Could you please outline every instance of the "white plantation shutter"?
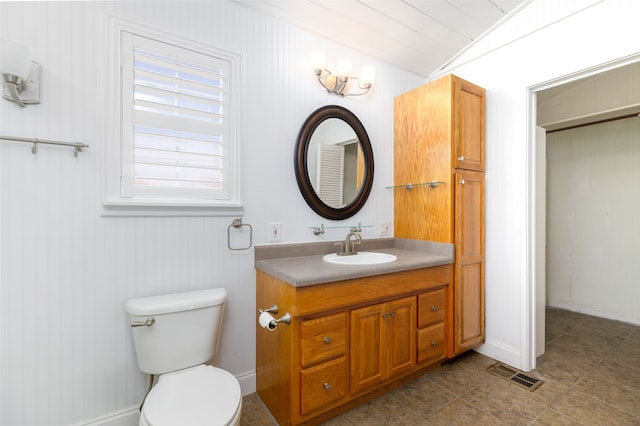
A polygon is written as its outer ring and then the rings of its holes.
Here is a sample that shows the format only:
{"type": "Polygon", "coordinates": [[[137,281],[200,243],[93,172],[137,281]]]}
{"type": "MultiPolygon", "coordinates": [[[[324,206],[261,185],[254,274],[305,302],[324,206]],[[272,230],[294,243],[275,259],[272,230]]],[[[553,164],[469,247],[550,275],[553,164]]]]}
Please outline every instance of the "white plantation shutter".
{"type": "Polygon", "coordinates": [[[122,32],[122,91],[122,198],[193,200],[230,200],[230,103],[232,98],[229,92],[232,65],[229,60],[133,34],[122,32]]]}
{"type": "Polygon", "coordinates": [[[319,198],[326,204],[335,208],[343,207],[343,182],[344,160],[344,146],[338,145],[320,144],[318,152],[318,186],[319,198]]]}

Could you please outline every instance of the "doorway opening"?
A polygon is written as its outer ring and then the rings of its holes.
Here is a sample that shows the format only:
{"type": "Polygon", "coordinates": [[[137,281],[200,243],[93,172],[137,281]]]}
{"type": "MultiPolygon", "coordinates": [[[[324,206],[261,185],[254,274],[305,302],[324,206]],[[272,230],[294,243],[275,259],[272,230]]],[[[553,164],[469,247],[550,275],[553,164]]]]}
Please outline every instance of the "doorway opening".
{"type": "MultiPolygon", "coordinates": [[[[563,77],[529,88],[529,134],[527,152],[528,157],[527,260],[527,296],[526,319],[528,336],[526,340],[527,367],[532,370],[536,365],[536,358],[544,352],[545,342],[545,308],[549,299],[547,292],[548,274],[548,210],[547,171],[548,167],[547,150],[547,135],[562,130],[573,129],[640,113],[640,76],[640,55],[626,58],[563,77]]],[[[566,305],[569,309],[577,307],[566,305]]]]}

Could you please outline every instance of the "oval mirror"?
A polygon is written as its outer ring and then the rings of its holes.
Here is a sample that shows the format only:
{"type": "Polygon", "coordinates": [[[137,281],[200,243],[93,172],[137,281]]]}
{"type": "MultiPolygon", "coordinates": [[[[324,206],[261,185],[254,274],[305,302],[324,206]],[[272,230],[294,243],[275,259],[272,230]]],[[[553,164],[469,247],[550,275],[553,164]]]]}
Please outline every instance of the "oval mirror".
{"type": "Polygon", "coordinates": [[[312,209],[321,216],[328,219],[339,220],[351,217],[363,207],[369,195],[373,181],[374,164],[372,148],[366,131],[360,120],[350,111],[337,105],[328,105],[320,108],[312,113],[305,121],[299,133],[295,149],[294,167],[298,185],[305,200],[312,209]]]}

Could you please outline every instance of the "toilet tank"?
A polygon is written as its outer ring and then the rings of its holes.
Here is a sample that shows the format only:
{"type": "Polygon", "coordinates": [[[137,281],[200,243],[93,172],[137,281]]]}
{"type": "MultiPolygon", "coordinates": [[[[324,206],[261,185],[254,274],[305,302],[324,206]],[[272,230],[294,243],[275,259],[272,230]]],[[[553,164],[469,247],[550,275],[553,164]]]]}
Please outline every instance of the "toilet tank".
{"type": "Polygon", "coordinates": [[[161,374],[201,364],[209,360],[217,353],[226,293],[224,288],[211,289],[132,299],[127,301],[125,307],[132,323],[147,321],[150,317],[154,320],[151,326],[131,327],[139,369],[148,374],[161,374]]]}

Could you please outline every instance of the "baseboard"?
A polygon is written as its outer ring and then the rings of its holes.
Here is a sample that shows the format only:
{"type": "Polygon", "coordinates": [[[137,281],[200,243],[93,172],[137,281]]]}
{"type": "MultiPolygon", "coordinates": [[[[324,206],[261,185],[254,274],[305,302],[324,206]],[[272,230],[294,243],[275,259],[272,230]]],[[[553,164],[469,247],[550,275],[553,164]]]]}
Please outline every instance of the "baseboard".
{"type": "Polygon", "coordinates": [[[485,343],[473,349],[477,352],[495,359],[510,366],[518,369],[522,369],[520,364],[521,362],[521,354],[519,350],[489,339],[486,339],[485,343]]]}
{"type": "Polygon", "coordinates": [[[139,426],[139,419],[140,415],[139,406],[129,407],[129,408],[110,413],[93,419],[75,424],[77,426],[139,426]]]}
{"type": "Polygon", "coordinates": [[[242,374],[236,375],[236,377],[240,384],[241,390],[242,395],[245,396],[256,392],[256,375],[255,371],[250,371],[242,374]]]}
{"type": "Polygon", "coordinates": [[[640,320],[626,317],[617,313],[608,312],[583,306],[576,304],[572,303],[560,302],[548,302],[548,306],[550,307],[562,309],[597,317],[619,321],[634,325],[640,325],[640,320]]]}

